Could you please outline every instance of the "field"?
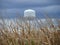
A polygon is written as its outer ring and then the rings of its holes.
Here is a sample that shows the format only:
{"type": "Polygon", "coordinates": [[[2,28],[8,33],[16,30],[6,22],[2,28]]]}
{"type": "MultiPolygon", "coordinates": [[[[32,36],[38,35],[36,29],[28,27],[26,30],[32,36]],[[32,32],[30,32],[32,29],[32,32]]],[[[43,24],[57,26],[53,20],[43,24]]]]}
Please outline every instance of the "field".
{"type": "MultiPolygon", "coordinates": [[[[30,28],[31,26],[28,23],[25,23],[25,29],[23,23],[21,26],[18,22],[16,27],[19,25],[19,26],[21,28],[19,31],[17,28],[12,28],[12,26],[10,26],[11,27],[11,30],[8,29],[4,24],[3,26],[2,29],[0,29],[0,45],[60,45],[60,24],[59,23],[60,23],[60,20],[59,21],[57,19],[58,25],[57,26],[53,25],[53,23],[50,23],[50,22],[53,22],[51,21],[51,18],[49,23],[49,20],[47,22],[48,22],[47,24],[49,24],[50,27],[47,26],[43,26],[36,29],[35,28],[34,26],[32,29],[30,28]]],[[[42,23],[41,24],[42,24],[42,23]]],[[[12,25],[12,24],[11,24],[12,25]]]]}

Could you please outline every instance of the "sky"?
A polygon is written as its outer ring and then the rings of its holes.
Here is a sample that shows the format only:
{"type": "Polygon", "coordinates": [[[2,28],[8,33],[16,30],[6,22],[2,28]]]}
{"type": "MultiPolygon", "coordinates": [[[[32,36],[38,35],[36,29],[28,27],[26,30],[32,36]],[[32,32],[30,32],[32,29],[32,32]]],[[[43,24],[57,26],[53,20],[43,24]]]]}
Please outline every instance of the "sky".
{"type": "Polygon", "coordinates": [[[25,15],[24,14],[24,10],[31,9],[35,10],[36,12],[37,19],[38,18],[44,18],[45,16],[43,15],[47,15],[52,18],[60,18],[60,0],[0,0],[0,17],[3,16],[1,17],[8,18],[15,18],[21,16],[25,15]]]}

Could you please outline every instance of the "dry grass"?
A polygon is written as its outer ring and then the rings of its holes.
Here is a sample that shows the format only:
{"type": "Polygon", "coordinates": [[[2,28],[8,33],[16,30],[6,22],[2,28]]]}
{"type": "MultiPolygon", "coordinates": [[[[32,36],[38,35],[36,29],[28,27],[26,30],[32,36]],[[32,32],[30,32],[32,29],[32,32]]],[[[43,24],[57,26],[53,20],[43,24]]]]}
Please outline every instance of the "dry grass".
{"type": "MultiPolygon", "coordinates": [[[[12,30],[6,29],[8,28],[0,29],[0,45],[60,45],[60,30],[59,26],[55,27],[54,26],[51,22],[50,28],[47,27],[49,26],[39,28],[38,30],[35,30],[34,26],[31,30],[30,27],[27,23],[25,24],[26,28],[26,30],[25,30],[23,25],[19,25],[19,22],[17,25],[18,25],[22,28],[20,31],[18,29],[12,28],[12,30]],[[59,28],[59,29],[58,30],[58,28],[59,28]]],[[[50,24],[50,23],[49,22],[49,24],[50,24]]]]}

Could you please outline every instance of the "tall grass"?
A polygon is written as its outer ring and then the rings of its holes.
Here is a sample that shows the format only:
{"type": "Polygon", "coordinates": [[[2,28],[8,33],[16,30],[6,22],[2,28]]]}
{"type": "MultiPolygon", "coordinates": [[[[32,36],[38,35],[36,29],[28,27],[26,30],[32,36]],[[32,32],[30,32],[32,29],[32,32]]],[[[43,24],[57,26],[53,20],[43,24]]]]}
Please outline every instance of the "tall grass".
{"type": "MultiPolygon", "coordinates": [[[[5,26],[5,25],[2,26],[6,28],[0,29],[0,45],[60,45],[60,26],[59,28],[60,25],[56,26],[52,24],[54,23],[50,23],[53,21],[51,19],[47,20],[46,18],[47,22],[47,24],[51,27],[45,26],[43,26],[37,29],[36,30],[34,26],[31,30],[30,27],[31,27],[26,21],[25,25],[23,24],[19,24],[17,21],[16,25],[17,23],[16,27],[12,28],[12,26],[10,26],[11,28],[11,30],[6,27],[5,26]],[[16,29],[16,28],[18,25],[20,29],[21,28],[20,30],[16,29]],[[50,20],[50,21],[49,22],[49,20],[50,20]]],[[[42,25],[43,25],[42,21],[41,24],[42,25]]],[[[58,19],[57,22],[59,23],[58,19]]],[[[12,24],[11,23],[11,25],[12,25],[12,24]]]]}

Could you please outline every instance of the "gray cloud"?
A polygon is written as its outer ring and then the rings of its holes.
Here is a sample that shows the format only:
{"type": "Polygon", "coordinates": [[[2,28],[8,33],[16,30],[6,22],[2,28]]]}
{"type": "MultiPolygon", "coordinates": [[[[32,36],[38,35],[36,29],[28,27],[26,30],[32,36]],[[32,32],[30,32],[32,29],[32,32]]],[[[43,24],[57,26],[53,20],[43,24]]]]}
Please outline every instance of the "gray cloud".
{"type": "Polygon", "coordinates": [[[35,0],[37,1],[33,0],[2,0],[2,8],[21,8],[34,7],[42,7],[54,5],[60,5],[60,0],[35,0]]]}
{"type": "Polygon", "coordinates": [[[16,17],[17,12],[18,13],[20,13],[18,14],[23,16],[24,10],[29,9],[29,8],[32,9],[36,10],[37,17],[41,17],[41,19],[46,12],[50,17],[55,17],[60,18],[60,0],[35,0],[37,1],[33,0],[1,0],[0,3],[1,1],[0,6],[0,14],[2,14],[4,18],[5,17],[10,17],[8,16],[12,17],[16,17]]]}
{"type": "MultiPolygon", "coordinates": [[[[59,16],[60,14],[60,6],[58,5],[54,5],[56,6],[51,6],[45,7],[41,8],[43,7],[32,7],[31,9],[35,10],[36,12],[37,17],[39,17],[43,18],[43,14],[44,15],[47,13],[49,16],[55,18],[53,17],[60,18],[59,16]]],[[[17,14],[21,16],[25,15],[24,14],[24,10],[28,9],[26,8],[16,8],[12,9],[4,9],[2,10],[3,14],[3,16],[7,15],[7,17],[10,16],[17,16],[17,14]]]]}

